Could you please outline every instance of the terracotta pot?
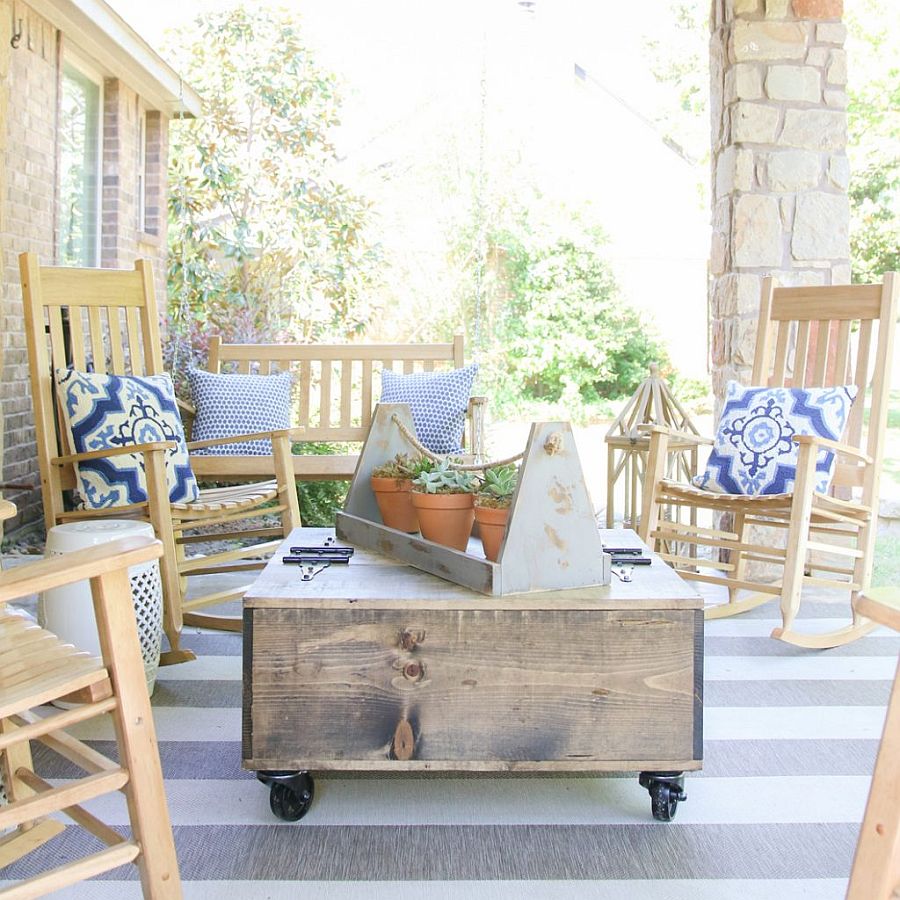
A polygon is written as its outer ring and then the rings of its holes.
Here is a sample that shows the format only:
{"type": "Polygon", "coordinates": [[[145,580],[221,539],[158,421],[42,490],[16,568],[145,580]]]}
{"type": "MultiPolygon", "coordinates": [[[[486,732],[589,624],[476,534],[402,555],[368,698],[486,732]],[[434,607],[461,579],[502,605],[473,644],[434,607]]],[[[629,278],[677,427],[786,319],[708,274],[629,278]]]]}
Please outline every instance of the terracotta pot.
{"type": "Polygon", "coordinates": [[[384,525],[408,533],[418,532],[419,528],[418,519],[410,498],[411,492],[411,480],[388,477],[373,477],[371,479],[371,484],[382,518],[384,525]]]}
{"type": "Polygon", "coordinates": [[[496,508],[484,506],[475,506],[474,513],[479,530],[485,556],[488,560],[496,562],[498,558],[500,550],[506,531],[510,507],[496,508]]]}
{"type": "Polygon", "coordinates": [[[474,499],[472,494],[462,493],[429,494],[413,491],[411,496],[418,518],[422,536],[428,540],[465,552],[474,520],[474,499]]]}

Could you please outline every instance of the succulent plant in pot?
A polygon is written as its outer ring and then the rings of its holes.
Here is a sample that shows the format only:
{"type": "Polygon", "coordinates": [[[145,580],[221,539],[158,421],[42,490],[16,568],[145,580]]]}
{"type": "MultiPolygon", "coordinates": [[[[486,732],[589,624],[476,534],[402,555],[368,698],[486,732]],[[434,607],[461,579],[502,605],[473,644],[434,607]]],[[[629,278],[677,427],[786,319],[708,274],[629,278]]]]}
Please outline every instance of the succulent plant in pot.
{"type": "Polygon", "coordinates": [[[518,469],[513,464],[491,467],[485,471],[483,481],[475,500],[474,516],[477,521],[485,555],[488,560],[496,561],[506,532],[510,506],[518,481],[518,469]]]}
{"type": "Polygon", "coordinates": [[[418,520],[410,498],[412,480],[430,461],[420,456],[412,457],[406,454],[398,454],[393,458],[372,470],[371,484],[383,523],[387,526],[404,532],[413,533],[419,530],[418,520]]]}
{"type": "Polygon", "coordinates": [[[426,539],[460,550],[466,549],[474,520],[474,510],[473,495],[479,484],[473,473],[452,468],[450,459],[446,459],[413,478],[411,498],[417,514],[422,535],[426,539]]]}

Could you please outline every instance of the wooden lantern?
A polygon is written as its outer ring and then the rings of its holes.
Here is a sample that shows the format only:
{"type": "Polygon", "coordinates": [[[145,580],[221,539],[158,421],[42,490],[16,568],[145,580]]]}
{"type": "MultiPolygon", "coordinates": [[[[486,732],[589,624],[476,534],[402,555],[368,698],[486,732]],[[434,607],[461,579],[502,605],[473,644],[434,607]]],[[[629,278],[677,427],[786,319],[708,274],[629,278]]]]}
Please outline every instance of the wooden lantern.
{"type": "MultiPolygon", "coordinates": [[[[606,527],[611,528],[614,522],[614,501],[617,483],[622,482],[624,490],[624,505],[623,524],[636,529],[641,507],[640,495],[649,443],[649,435],[638,431],[640,425],[664,425],[678,433],[699,435],[699,432],[682,406],[672,394],[667,383],[660,375],[657,364],[650,364],[649,377],[643,381],[613,423],[605,437],[608,448],[606,527]]],[[[697,473],[698,445],[686,439],[679,439],[676,433],[670,439],[666,475],[670,478],[682,477],[688,480],[697,473]]]]}

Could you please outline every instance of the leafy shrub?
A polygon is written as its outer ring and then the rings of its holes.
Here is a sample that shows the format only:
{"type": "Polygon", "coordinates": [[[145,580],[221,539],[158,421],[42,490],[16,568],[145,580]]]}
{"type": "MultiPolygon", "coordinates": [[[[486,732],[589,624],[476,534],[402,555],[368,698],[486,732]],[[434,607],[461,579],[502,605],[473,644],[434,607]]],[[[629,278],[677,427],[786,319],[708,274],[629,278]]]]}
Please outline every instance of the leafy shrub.
{"type": "Polygon", "coordinates": [[[508,365],[507,378],[529,399],[564,403],[571,406],[628,396],[646,376],[651,361],[666,362],[666,354],[636,310],[623,303],[610,268],[597,250],[603,239],[601,234],[589,230],[574,238],[562,237],[525,255],[513,254],[509,258],[518,260],[517,271],[512,273],[510,298],[498,329],[507,352],[508,365]]]}
{"type": "MultiPolygon", "coordinates": [[[[327,527],[335,525],[335,511],[343,507],[350,484],[346,479],[332,481],[299,481],[297,487],[302,522],[304,526],[327,527]]],[[[322,455],[353,452],[347,445],[322,442],[300,442],[292,445],[292,452],[299,455],[322,455]]]]}

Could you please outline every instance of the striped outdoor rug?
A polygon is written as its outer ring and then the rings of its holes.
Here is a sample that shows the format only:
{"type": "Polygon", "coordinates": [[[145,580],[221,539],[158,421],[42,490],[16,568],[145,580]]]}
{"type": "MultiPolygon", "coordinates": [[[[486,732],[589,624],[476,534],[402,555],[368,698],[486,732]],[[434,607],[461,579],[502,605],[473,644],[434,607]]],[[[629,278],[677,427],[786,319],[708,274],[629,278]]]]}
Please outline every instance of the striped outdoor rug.
{"type": "MultiPolygon", "coordinates": [[[[651,819],[648,796],[633,777],[317,778],[317,796],[310,814],[298,824],[279,823],[268,810],[268,791],[240,767],[241,639],[237,634],[189,634],[184,642],[202,657],[196,662],[163,670],[153,701],[186,898],[342,898],[437,898],[547,898],[754,900],[843,897],[900,645],[900,637],[882,630],[851,646],[827,652],[802,651],[771,640],[773,604],[739,618],[706,623],[705,770],[686,779],[688,798],[669,825],[651,819]]],[[[122,869],[109,880],[80,886],[57,896],[106,900],[141,896],[132,869],[122,869]]],[[[4,879],[21,878],[89,840],[71,830],[34,858],[3,873],[4,879]]],[[[127,820],[119,797],[93,807],[119,824],[127,820]]],[[[806,603],[805,614],[822,620],[845,610],[826,603],[806,603]]],[[[95,727],[81,733],[109,753],[111,731],[95,727]]],[[[66,778],[64,765],[40,757],[44,775],[66,778]]]]}

